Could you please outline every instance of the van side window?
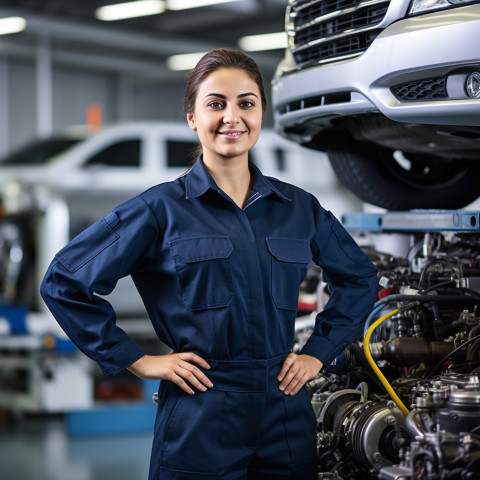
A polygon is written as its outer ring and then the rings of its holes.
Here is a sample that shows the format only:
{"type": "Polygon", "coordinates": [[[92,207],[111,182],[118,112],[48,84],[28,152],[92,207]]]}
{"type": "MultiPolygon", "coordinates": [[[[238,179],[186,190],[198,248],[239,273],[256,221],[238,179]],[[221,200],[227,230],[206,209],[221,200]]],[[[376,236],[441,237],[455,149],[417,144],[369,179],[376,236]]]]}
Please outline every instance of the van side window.
{"type": "Polygon", "coordinates": [[[284,150],[280,148],[275,148],[274,151],[275,158],[276,164],[278,171],[282,172],[286,171],[286,161],[285,150],[284,150]]]}
{"type": "Polygon", "coordinates": [[[92,157],[85,163],[84,167],[89,167],[98,165],[102,166],[117,167],[140,167],[140,139],[135,139],[133,140],[128,140],[119,142],[109,146],[92,157]]]}
{"type": "Polygon", "coordinates": [[[167,167],[177,167],[188,168],[192,164],[195,159],[193,157],[193,153],[197,145],[197,143],[193,141],[185,141],[169,140],[166,142],[167,150],[167,167]]]}

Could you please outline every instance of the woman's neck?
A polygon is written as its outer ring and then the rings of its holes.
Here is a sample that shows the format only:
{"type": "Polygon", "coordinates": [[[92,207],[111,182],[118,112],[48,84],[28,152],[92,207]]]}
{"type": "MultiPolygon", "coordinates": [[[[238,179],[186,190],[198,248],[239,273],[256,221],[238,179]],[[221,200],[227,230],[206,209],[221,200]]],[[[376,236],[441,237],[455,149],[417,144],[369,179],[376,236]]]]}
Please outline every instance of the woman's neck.
{"type": "Polygon", "coordinates": [[[241,158],[212,158],[204,156],[203,160],[205,167],[220,189],[226,193],[240,208],[243,208],[251,189],[252,178],[248,166],[248,156],[241,158]]]}

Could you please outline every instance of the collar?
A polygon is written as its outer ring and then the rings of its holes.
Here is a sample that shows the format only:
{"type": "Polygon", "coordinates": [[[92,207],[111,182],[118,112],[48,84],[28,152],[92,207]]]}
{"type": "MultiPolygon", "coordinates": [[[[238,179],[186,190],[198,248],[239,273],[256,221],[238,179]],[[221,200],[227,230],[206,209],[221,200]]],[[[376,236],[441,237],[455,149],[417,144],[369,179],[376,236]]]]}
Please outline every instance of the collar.
{"type": "MultiPolygon", "coordinates": [[[[185,175],[186,199],[199,197],[206,193],[210,189],[220,192],[221,190],[216,184],[214,180],[205,168],[203,161],[201,154],[192,168],[185,175]]],[[[249,161],[249,168],[254,178],[254,182],[252,188],[252,192],[257,193],[264,197],[272,194],[283,200],[290,201],[291,199],[286,196],[272,184],[270,180],[262,174],[258,167],[249,161]]]]}

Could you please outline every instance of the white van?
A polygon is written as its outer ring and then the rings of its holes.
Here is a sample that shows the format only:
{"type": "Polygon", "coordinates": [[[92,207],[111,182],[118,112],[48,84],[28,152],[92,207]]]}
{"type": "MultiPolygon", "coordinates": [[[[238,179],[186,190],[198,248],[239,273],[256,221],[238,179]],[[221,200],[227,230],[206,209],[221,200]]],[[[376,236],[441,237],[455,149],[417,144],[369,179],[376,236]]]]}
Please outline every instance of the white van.
{"type": "MultiPolygon", "coordinates": [[[[0,160],[0,192],[4,206],[10,211],[25,210],[25,194],[35,188],[44,187],[59,194],[70,196],[101,196],[107,198],[124,200],[156,184],[176,178],[188,168],[194,159],[192,154],[197,144],[196,134],[184,123],[148,122],[136,122],[113,125],[92,134],[84,127],[69,128],[46,139],[36,140],[0,160]],[[20,193],[19,182],[23,188],[20,193]]],[[[272,130],[264,129],[257,144],[251,153],[251,157],[264,173],[297,185],[313,193],[322,201],[325,193],[330,194],[338,185],[325,155],[286,141],[272,130]]],[[[335,208],[326,207],[335,212],[335,208]]],[[[344,206],[351,207],[351,202],[344,206]]]]}

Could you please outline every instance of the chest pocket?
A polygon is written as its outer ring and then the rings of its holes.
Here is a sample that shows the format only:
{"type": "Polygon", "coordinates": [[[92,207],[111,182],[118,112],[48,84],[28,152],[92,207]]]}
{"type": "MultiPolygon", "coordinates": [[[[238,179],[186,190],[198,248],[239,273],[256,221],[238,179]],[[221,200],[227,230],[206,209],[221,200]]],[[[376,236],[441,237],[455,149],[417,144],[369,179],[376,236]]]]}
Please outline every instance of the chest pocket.
{"type": "Polygon", "coordinates": [[[179,282],[183,304],[193,311],[198,310],[224,307],[228,305],[234,294],[230,256],[233,250],[233,246],[229,237],[223,236],[201,236],[176,240],[170,243],[170,249],[175,262],[176,271],[179,282]]]}
{"type": "Polygon", "coordinates": [[[273,299],[277,307],[281,309],[293,310],[297,310],[298,306],[299,286],[306,276],[308,265],[312,258],[309,241],[303,239],[281,238],[270,237],[266,239],[268,250],[271,255],[272,269],[272,293],[273,299]]]}

